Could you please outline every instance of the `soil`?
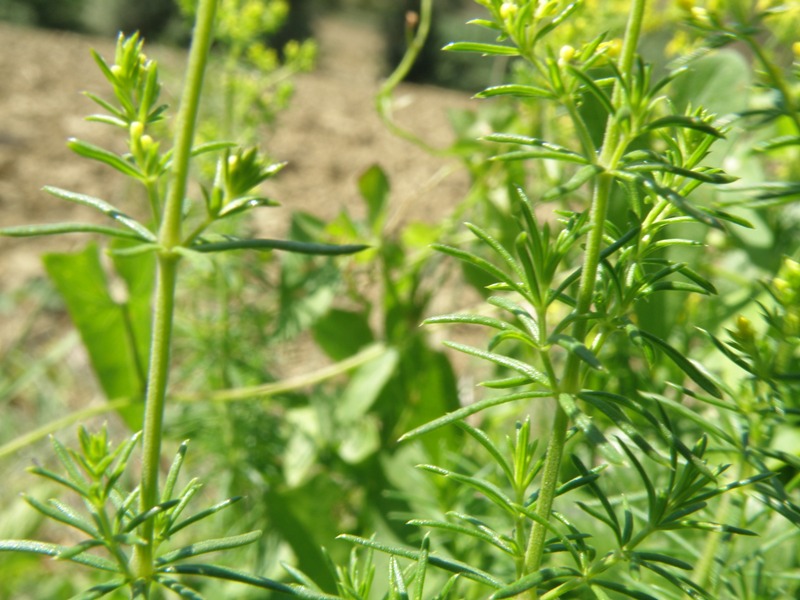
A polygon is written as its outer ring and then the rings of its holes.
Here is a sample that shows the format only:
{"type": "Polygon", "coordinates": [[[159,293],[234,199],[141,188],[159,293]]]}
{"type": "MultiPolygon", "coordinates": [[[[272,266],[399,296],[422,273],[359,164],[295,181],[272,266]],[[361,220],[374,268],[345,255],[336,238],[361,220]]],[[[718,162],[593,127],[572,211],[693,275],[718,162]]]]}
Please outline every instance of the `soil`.
{"type": "MultiPolygon", "coordinates": [[[[255,219],[260,235],[280,236],[291,211],[300,209],[328,219],[345,206],[357,213],[361,208],[356,179],[374,162],[383,166],[393,185],[392,222],[396,224],[415,218],[440,219],[466,191],[467,178],[444,159],[437,158],[388,132],[374,111],[374,96],[382,77],[383,42],[379,33],[369,22],[327,18],[315,30],[321,53],[316,71],[296,78],[296,92],[289,109],[280,115],[277,131],[267,142],[271,155],[290,164],[270,185],[269,195],[281,201],[284,207],[265,210],[255,219]]],[[[68,137],[77,137],[101,146],[114,147],[114,132],[110,127],[84,121],[84,116],[94,111],[95,105],[81,94],[82,90],[105,94],[106,84],[89,53],[90,47],[109,58],[113,56],[114,40],[67,33],[26,29],[0,23],[0,139],[0,226],[57,221],[90,221],[98,219],[89,209],[62,201],[41,192],[43,185],[52,185],[118,202],[127,195],[122,178],[103,165],[74,156],[64,145],[68,137]]],[[[445,146],[451,138],[447,109],[470,106],[466,93],[408,84],[398,89],[396,118],[434,145],[445,146]]],[[[38,256],[44,250],[80,249],[88,238],[80,235],[36,239],[0,239],[0,295],[43,273],[38,256]]],[[[158,59],[168,84],[175,83],[183,68],[183,52],[170,48],[149,47],[148,55],[158,59]]]]}

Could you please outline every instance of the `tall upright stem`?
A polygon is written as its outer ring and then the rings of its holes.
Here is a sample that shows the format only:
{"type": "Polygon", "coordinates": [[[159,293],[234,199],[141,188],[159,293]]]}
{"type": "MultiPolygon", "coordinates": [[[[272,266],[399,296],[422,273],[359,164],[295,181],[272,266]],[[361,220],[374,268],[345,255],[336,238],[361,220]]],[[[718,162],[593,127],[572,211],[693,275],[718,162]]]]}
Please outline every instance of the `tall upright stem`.
{"type": "MultiPolygon", "coordinates": [[[[569,421],[568,414],[557,404],[553,423],[552,434],[548,445],[539,495],[536,506],[537,521],[533,524],[525,556],[525,573],[533,573],[541,567],[547,530],[559,477],[569,421]]],[[[580,316],[590,313],[600,259],[605,222],[613,185],[613,177],[606,172],[600,174],[594,190],[590,213],[590,224],[575,311],[580,316]]],[[[620,72],[628,78],[632,70],[643,18],[646,0],[634,0],[627,25],[619,62],[620,72]]],[[[615,114],[611,114],[609,118],[598,162],[606,171],[614,168],[626,145],[615,114]]],[[[573,353],[567,357],[560,392],[568,394],[578,393],[580,387],[580,359],[573,353]]],[[[588,320],[577,319],[573,332],[575,339],[583,342],[588,332],[588,320]]],[[[618,106],[621,96],[619,85],[614,91],[614,106],[618,106]]],[[[532,598],[538,597],[534,590],[532,598]]]]}
{"type": "MultiPolygon", "coordinates": [[[[214,19],[218,0],[200,0],[189,58],[188,70],[178,115],[174,155],[169,190],[159,233],[160,248],[157,260],[157,273],[144,421],[142,466],[139,509],[143,513],[151,509],[159,502],[158,481],[164,410],[168,380],[175,293],[179,255],[175,250],[181,242],[182,209],[187,187],[189,166],[204,74],[211,42],[214,19]]],[[[154,566],[154,519],[148,519],[142,525],[139,534],[146,543],[136,546],[136,575],[142,580],[146,598],[154,566]]]]}

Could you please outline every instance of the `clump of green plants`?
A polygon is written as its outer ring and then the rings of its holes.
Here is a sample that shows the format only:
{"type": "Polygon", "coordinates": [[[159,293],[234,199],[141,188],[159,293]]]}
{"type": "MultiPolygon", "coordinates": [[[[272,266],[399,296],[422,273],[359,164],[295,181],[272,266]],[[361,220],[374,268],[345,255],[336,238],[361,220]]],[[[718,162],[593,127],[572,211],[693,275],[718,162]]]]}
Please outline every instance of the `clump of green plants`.
{"type": "Polygon", "coordinates": [[[143,430],[118,447],[112,446],[104,429],[95,435],[80,429],[80,449],[73,452],[54,439],[53,447],[64,473],[38,467],[35,472],[78,495],[85,507],[84,513],[59,499],[42,502],[30,497],[27,502],[43,515],[77,530],[82,538],[72,546],[27,540],[3,540],[0,550],[41,554],[91,567],[106,575],[104,582],[92,586],[79,597],[95,598],[126,588],[132,597],[153,598],[161,587],[188,598],[200,598],[200,593],[175,578],[183,574],[229,579],[271,589],[289,589],[278,582],[210,564],[185,562],[192,557],[253,542],[260,534],[254,533],[203,541],[197,540],[173,550],[165,549],[175,533],[233,504],[233,498],[184,518],[180,518],[200,485],[193,479],[180,490],[176,485],[187,447],[182,445],[164,482],[159,481],[164,416],[170,371],[170,354],[177,282],[181,264],[209,253],[235,250],[282,251],[332,255],[362,251],[363,245],[338,246],[288,240],[248,239],[225,233],[213,233],[213,227],[228,218],[275,202],[257,192],[259,185],[279,172],[283,165],[266,160],[257,149],[222,140],[195,146],[194,137],[218,1],[202,0],[197,7],[194,35],[171,149],[160,135],[159,124],[167,116],[167,107],[159,102],[160,88],[157,63],[143,54],[143,43],[136,34],[119,38],[113,64],[94,53],[95,60],[113,89],[113,99],[88,95],[104,112],[90,118],[118,129],[126,139],[126,152],[118,153],[75,139],[69,145],[79,156],[98,161],[140,183],[145,191],[148,218],[137,219],[104,200],[53,187],[45,190],[57,198],[94,209],[112,221],[110,225],[71,223],[3,228],[3,236],[33,236],[75,233],[98,233],[120,243],[108,251],[116,257],[150,255],[155,258],[155,286],[148,342],[136,337],[142,331],[130,330],[126,349],[142,380],[127,390],[122,402],[129,422],[143,423],[143,430]],[[217,154],[215,178],[194,190],[189,187],[189,168],[199,156],[217,154]],[[139,482],[132,486],[124,476],[128,463],[136,459],[139,482]]]}
{"type": "MultiPolygon", "coordinates": [[[[476,244],[439,244],[435,248],[483,273],[490,297],[479,312],[428,317],[427,325],[473,326],[491,333],[486,347],[448,341],[451,348],[492,366],[496,375],[482,383],[486,396],[404,434],[405,443],[447,426],[460,428],[474,442],[443,464],[422,464],[418,469],[438,481],[424,488],[429,500],[406,524],[422,530],[418,548],[350,535],[342,537],[361,548],[347,567],[335,567],[339,597],[490,598],[665,598],[792,597],[795,593],[798,512],[795,446],[800,377],[795,290],[798,259],[796,199],[797,101],[797,68],[783,69],[789,54],[764,44],[794,9],[791,5],[713,2],[709,7],[685,6],[683,36],[701,32],[690,53],[670,64],[651,64],[638,53],[649,3],[640,0],[624,3],[629,15],[624,35],[603,32],[581,39],[593,27],[580,14],[589,2],[477,0],[487,14],[471,22],[496,34],[496,42],[453,42],[445,50],[511,58],[512,81],[480,91],[478,98],[504,99],[517,108],[517,117],[503,121],[510,128],[483,136],[494,149],[491,161],[507,169],[500,188],[483,188],[507,201],[509,216],[467,226],[476,244]],[[736,42],[750,47],[760,73],[758,107],[742,102],[733,113],[715,114],[703,100],[711,65],[739,64],[715,91],[738,89],[746,79],[747,62],[723,50],[736,42]],[[388,579],[376,577],[375,553],[388,555],[388,579]],[[744,285],[725,262],[758,275],[744,285]],[[502,434],[509,418],[518,421],[511,436],[502,434]],[[786,180],[767,181],[777,169],[786,180]],[[774,240],[765,250],[762,236],[774,240]]],[[[298,573],[297,582],[320,590],[298,573]]]]}

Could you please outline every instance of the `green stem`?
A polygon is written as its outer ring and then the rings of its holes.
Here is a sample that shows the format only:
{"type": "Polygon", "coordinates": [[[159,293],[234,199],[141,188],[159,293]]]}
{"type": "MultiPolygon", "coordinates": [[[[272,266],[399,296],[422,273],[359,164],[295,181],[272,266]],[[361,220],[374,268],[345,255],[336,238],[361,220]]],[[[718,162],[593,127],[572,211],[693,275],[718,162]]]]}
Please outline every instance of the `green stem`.
{"type": "Polygon", "coordinates": [[[406,140],[416,145],[432,155],[446,155],[447,152],[431,145],[413,132],[398,125],[392,114],[392,95],[396,88],[407,76],[417,59],[429,35],[432,19],[433,0],[422,0],[420,8],[419,21],[415,34],[399,64],[381,86],[376,96],[376,107],[378,114],[385,126],[393,135],[406,140]]]}
{"type": "MultiPolygon", "coordinates": [[[[547,530],[563,457],[569,418],[562,408],[557,405],[544,465],[542,481],[536,506],[536,513],[539,518],[532,527],[525,558],[525,573],[536,572],[541,566],[547,530]]],[[[614,181],[613,176],[606,172],[599,176],[594,191],[590,214],[590,228],[587,241],[575,312],[579,315],[586,315],[590,312],[599,264],[605,222],[614,181]]],[[[620,70],[626,78],[632,71],[646,4],[646,0],[634,0],[627,26],[619,63],[620,70]]],[[[613,169],[628,144],[613,113],[609,118],[598,163],[608,170],[613,169]]],[[[580,359],[574,354],[569,354],[565,365],[561,388],[564,393],[573,394],[580,390],[580,359]]],[[[574,337],[582,342],[587,334],[589,325],[587,319],[579,319],[574,326],[574,337]]],[[[621,92],[619,85],[614,91],[613,98],[615,106],[621,101],[621,92]]],[[[533,590],[532,597],[537,598],[537,593],[533,590]]]]}
{"type": "MultiPolygon", "coordinates": [[[[211,42],[217,0],[200,0],[189,59],[188,71],[178,116],[174,158],[169,191],[159,232],[160,251],[157,262],[157,274],[144,422],[142,468],[140,487],[140,511],[144,512],[153,508],[159,501],[158,481],[165,401],[168,380],[177,270],[180,255],[173,250],[180,244],[183,203],[187,187],[190,159],[205,69],[211,42]]],[[[144,542],[136,547],[136,573],[142,583],[145,598],[149,596],[149,585],[154,569],[154,521],[150,519],[144,522],[139,533],[144,542]]]]}
{"type": "Polygon", "coordinates": [[[795,104],[794,96],[787,84],[780,69],[777,66],[767,55],[764,49],[755,39],[750,36],[742,36],[745,42],[754,53],[758,59],[768,78],[779,92],[784,108],[783,112],[792,122],[797,132],[800,133],[800,112],[795,104]]]}

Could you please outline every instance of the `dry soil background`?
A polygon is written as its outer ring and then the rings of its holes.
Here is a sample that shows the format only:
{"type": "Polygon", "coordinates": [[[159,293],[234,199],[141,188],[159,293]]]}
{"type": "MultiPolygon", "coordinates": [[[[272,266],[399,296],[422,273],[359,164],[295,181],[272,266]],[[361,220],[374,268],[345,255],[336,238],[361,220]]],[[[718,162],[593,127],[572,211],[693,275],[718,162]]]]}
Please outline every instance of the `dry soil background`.
{"type": "MultiPolygon", "coordinates": [[[[264,209],[256,222],[263,235],[280,235],[291,209],[308,210],[324,218],[333,216],[342,205],[360,208],[356,182],[360,174],[373,163],[379,163],[389,174],[393,185],[392,214],[395,224],[417,216],[431,220],[441,217],[466,190],[466,178],[445,161],[433,157],[387,132],[375,114],[372,100],[381,80],[382,41],[374,26],[358,20],[325,20],[318,23],[315,32],[321,49],[318,67],[313,73],[299,76],[292,106],[281,116],[276,133],[266,142],[271,155],[290,164],[270,186],[268,193],[284,204],[280,209],[264,209]]],[[[90,56],[89,47],[109,58],[113,57],[114,40],[19,28],[0,22],[0,226],[63,220],[83,221],[97,219],[90,209],[65,203],[40,191],[43,185],[53,185],[120,202],[128,195],[120,176],[104,166],[74,156],[64,144],[72,135],[99,145],[115,146],[110,127],[86,122],[84,116],[94,111],[94,105],[80,93],[85,90],[107,95],[103,79],[90,56]]],[[[469,106],[467,94],[405,84],[397,93],[397,119],[435,145],[445,145],[451,138],[446,112],[450,108],[469,106]]],[[[38,255],[43,250],[81,248],[87,238],[76,236],[30,240],[0,240],[0,292],[12,290],[42,272],[38,255]]],[[[173,49],[150,47],[147,54],[161,62],[167,81],[175,81],[182,68],[182,53],[173,49]]],[[[177,86],[166,94],[168,102],[178,93],[177,86]]]]}

